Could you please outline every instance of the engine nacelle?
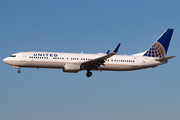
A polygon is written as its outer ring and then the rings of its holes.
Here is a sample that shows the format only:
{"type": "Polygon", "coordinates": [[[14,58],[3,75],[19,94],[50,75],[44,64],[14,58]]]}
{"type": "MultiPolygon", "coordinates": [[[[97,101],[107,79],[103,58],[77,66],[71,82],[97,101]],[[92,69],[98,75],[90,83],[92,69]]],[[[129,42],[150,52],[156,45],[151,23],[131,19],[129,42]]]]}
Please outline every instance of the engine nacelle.
{"type": "Polygon", "coordinates": [[[80,71],[80,65],[79,64],[71,63],[67,63],[64,65],[63,72],[65,72],[76,73],[80,71]]]}

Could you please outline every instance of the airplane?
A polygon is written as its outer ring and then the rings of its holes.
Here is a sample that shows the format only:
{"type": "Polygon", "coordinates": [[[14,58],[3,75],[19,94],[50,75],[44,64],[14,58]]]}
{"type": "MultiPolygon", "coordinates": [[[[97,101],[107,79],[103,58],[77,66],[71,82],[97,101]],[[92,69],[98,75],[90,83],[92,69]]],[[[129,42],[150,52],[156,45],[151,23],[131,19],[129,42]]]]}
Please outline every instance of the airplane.
{"type": "Polygon", "coordinates": [[[77,73],[80,71],[85,70],[87,71],[86,76],[88,77],[92,76],[92,72],[91,71],[97,70],[101,71],[105,70],[110,71],[129,71],[143,69],[150,68],[154,68],[160,65],[167,63],[169,59],[176,57],[177,56],[174,56],[166,57],[169,45],[173,32],[174,29],[167,29],[155,42],[149,49],[144,52],[138,53],[139,54],[127,55],[115,55],[118,51],[120,44],[119,42],[117,46],[116,46],[114,50],[110,53],[109,54],[110,50],[109,50],[105,53],[90,54],[78,53],[72,53],[50,52],[21,52],[13,54],[10,55],[10,56],[3,59],[3,62],[13,67],[18,69],[18,73],[21,73],[20,69],[21,67],[36,68],[52,68],[63,69],[63,72],[73,73],[77,73]]]}

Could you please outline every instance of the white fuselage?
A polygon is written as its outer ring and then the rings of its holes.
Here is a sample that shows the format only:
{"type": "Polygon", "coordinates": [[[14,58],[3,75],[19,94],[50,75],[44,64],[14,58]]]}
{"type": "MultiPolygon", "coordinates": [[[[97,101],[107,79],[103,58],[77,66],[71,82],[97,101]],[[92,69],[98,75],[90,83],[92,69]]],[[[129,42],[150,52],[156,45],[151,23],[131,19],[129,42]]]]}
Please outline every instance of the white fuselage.
{"type": "MultiPolygon", "coordinates": [[[[16,53],[4,59],[3,61],[8,64],[14,67],[18,68],[23,67],[42,68],[54,68],[63,69],[65,64],[68,63],[73,63],[80,64],[86,61],[87,61],[101,57],[106,54],[92,54],[76,53],[72,53],[44,52],[19,52],[21,53],[16,53]]],[[[101,65],[102,70],[119,71],[126,71],[142,69],[151,67],[155,67],[162,64],[167,63],[165,62],[154,61],[158,58],[151,57],[139,56],[118,55],[115,55],[111,57],[107,59],[106,58],[104,65],[101,65]]],[[[87,69],[81,68],[81,70],[85,70],[87,69]]]]}

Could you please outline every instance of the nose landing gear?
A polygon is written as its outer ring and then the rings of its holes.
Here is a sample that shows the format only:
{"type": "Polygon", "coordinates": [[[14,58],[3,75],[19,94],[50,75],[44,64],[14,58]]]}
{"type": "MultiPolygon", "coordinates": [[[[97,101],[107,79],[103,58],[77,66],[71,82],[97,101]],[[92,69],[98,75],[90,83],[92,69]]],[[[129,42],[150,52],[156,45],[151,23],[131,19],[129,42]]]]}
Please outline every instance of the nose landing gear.
{"type": "Polygon", "coordinates": [[[19,70],[17,71],[20,75],[21,71],[19,66],[12,66],[13,68],[17,68],[19,70]]]}
{"type": "Polygon", "coordinates": [[[20,74],[21,72],[20,68],[17,72],[20,74]]]}

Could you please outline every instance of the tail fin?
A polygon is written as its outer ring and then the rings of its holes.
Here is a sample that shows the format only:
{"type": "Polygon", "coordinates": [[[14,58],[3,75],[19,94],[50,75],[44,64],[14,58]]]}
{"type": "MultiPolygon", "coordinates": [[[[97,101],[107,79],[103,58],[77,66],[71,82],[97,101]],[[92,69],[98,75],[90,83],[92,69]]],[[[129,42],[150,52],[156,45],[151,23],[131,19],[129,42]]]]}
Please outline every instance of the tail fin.
{"type": "Polygon", "coordinates": [[[170,41],[172,36],[173,30],[174,29],[167,29],[158,39],[145,53],[143,56],[153,57],[164,58],[165,58],[165,57],[167,53],[170,41]]]}

